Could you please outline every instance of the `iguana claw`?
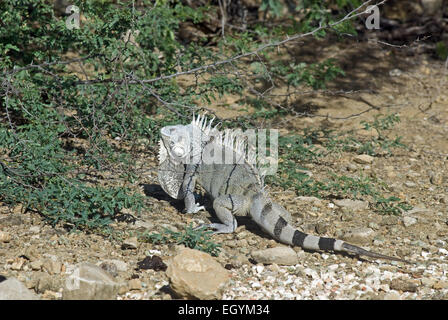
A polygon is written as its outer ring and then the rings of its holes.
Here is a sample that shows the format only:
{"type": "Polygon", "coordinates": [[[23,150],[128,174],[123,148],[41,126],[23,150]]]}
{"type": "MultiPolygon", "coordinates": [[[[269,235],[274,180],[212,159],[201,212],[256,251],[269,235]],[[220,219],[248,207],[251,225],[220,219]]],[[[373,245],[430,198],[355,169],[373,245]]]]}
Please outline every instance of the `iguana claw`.
{"type": "Polygon", "coordinates": [[[195,203],[193,207],[188,209],[186,209],[186,213],[191,214],[197,213],[198,212],[202,210],[205,210],[205,207],[204,206],[200,206],[199,203],[195,203]]]}

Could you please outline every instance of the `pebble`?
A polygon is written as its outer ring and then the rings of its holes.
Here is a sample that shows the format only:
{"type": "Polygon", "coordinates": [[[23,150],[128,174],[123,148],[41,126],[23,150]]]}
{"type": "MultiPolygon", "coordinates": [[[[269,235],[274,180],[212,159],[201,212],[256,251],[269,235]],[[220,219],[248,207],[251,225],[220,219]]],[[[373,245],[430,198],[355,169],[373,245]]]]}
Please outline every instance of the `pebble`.
{"type": "Polygon", "coordinates": [[[399,69],[393,69],[389,71],[389,75],[392,77],[398,77],[402,75],[402,71],[399,69]]]}
{"type": "Polygon", "coordinates": [[[448,287],[448,281],[441,280],[436,282],[435,282],[432,287],[437,290],[442,289],[447,289],[448,287]]]}
{"type": "Polygon", "coordinates": [[[117,268],[115,264],[108,262],[103,262],[98,266],[102,269],[107,272],[112,276],[114,277],[118,276],[117,268]]]}
{"type": "Polygon", "coordinates": [[[423,285],[427,287],[431,287],[436,283],[436,279],[431,278],[427,278],[425,277],[421,279],[422,286],[423,285]]]}
{"type": "Polygon", "coordinates": [[[37,274],[34,279],[35,283],[34,286],[35,290],[39,293],[43,293],[49,290],[53,291],[57,291],[62,288],[63,284],[61,280],[57,277],[51,276],[48,274],[44,272],[37,272],[37,274]]]}
{"type": "Polygon", "coordinates": [[[372,156],[364,154],[360,155],[358,155],[353,158],[353,161],[360,164],[371,164],[373,162],[374,158],[372,156]]]}
{"type": "Polygon", "coordinates": [[[137,237],[130,237],[132,238],[125,239],[122,244],[121,248],[124,250],[129,249],[137,249],[138,247],[138,241],[137,237]]]}
{"type": "Polygon", "coordinates": [[[364,243],[370,243],[373,238],[375,234],[374,230],[370,228],[358,227],[359,228],[354,228],[350,230],[343,235],[342,239],[347,241],[361,244],[364,243]]]}
{"type": "Polygon", "coordinates": [[[297,197],[297,199],[299,202],[312,203],[316,205],[320,205],[322,204],[322,200],[319,199],[319,198],[311,196],[301,196],[297,197]]]}
{"type": "Polygon", "coordinates": [[[270,248],[262,250],[258,250],[251,252],[252,258],[259,263],[266,264],[270,264],[275,263],[279,265],[294,265],[298,263],[298,257],[296,252],[292,248],[284,246],[277,246],[279,247],[270,248]]]}
{"type": "Polygon", "coordinates": [[[341,200],[335,200],[333,201],[338,207],[350,209],[355,210],[364,210],[368,209],[369,205],[369,202],[367,201],[355,200],[347,199],[343,199],[341,200]]]}
{"type": "Polygon", "coordinates": [[[2,231],[0,231],[0,242],[6,243],[10,242],[11,238],[11,236],[8,232],[2,231]]]}
{"type": "Polygon", "coordinates": [[[415,283],[408,280],[395,279],[391,281],[390,288],[394,290],[401,291],[416,292],[418,287],[415,283]]]}
{"type": "Polygon", "coordinates": [[[404,216],[406,217],[403,217],[403,223],[405,227],[409,227],[417,223],[417,219],[413,217],[408,216],[404,216]]]}
{"type": "Polygon", "coordinates": [[[141,290],[142,288],[142,282],[138,279],[132,279],[128,281],[128,286],[129,290],[141,290]]]}
{"type": "Polygon", "coordinates": [[[31,262],[30,261],[30,266],[32,270],[37,271],[41,270],[43,263],[41,260],[35,260],[31,262]]]}
{"type": "Polygon", "coordinates": [[[35,233],[36,234],[40,232],[40,227],[36,226],[31,226],[29,229],[29,230],[31,233],[35,233]]]}
{"type": "Polygon", "coordinates": [[[320,235],[326,234],[328,230],[328,225],[326,223],[320,222],[316,224],[315,228],[316,232],[320,235]]]}
{"type": "Polygon", "coordinates": [[[59,274],[61,271],[62,265],[63,264],[59,261],[54,257],[55,258],[49,258],[45,259],[42,263],[42,269],[52,275],[53,274],[59,274]]]}
{"type": "Polygon", "coordinates": [[[400,300],[401,298],[401,296],[396,292],[389,292],[385,294],[383,299],[386,300],[400,300]]]}
{"type": "Polygon", "coordinates": [[[17,271],[21,270],[23,266],[26,261],[26,259],[19,257],[20,258],[16,258],[12,264],[11,267],[12,270],[17,270],[17,271]]]}

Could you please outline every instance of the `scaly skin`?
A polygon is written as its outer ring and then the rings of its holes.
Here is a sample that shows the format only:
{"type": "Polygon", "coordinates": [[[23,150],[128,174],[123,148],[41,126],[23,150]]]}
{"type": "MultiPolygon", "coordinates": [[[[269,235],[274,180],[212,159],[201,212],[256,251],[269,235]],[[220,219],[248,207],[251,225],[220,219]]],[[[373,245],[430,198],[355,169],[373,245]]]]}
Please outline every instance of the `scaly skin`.
{"type": "Polygon", "coordinates": [[[236,215],[249,215],[263,230],[280,242],[306,249],[344,252],[360,256],[407,262],[401,259],[372,252],[337,239],[306,234],[296,229],[288,222],[290,215],[281,205],[272,202],[264,189],[263,178],[258,169],[250,160],[251,156],[240,147],[245,145],[240,138],[229,133],[220,133],[215,129],[211,129],[211,121],[207,124],[204,117],[199,116],[188,125],[169,126],[162,128],[162,139],[160,143],[160,153],[159,180],[164,190],[175,199],[184,199],[186,213],[195,213],[205,208],[195,202],[194,192],[196,183],[201,185],[213,202],[213,207],[221,223],[208,224],[207,227],[215,229],[215,233],[233,233],[237,227],[236,215]],[[209,149],[222,150],[224,154],[233,154],[235,158],[244,160],[229,164],[216,164],[203,161],[205,152],[209,149]]]}

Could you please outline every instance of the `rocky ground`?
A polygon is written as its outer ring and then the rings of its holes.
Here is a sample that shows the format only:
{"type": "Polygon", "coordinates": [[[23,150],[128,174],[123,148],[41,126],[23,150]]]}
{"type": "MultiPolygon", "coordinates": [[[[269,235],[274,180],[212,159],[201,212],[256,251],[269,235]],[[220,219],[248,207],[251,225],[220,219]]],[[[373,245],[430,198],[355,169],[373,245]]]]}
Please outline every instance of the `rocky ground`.
{"type": "MultiPolygon", "coordinates": [[[[49,226],[38,213],[24,212],[22,207],[0,207],[0,298],[19,297],[42,299],[171,299],[181,296],[211,299],[448,299],[448,166],[448,116],[447,71],[443,63],[430,57],[396,56],[388,50],[365,50],[364,58],[352,63],[355,48],[349,44],[338,51],[338,57],[346,57],[348,69],[346,79],[334,87],[346,90],[361,90],[356,94],[334,95],[317,94],[297,96],[297,105],[312,104],[317,107],[316,115],[328,115],[334,118],[308,117],[286,117],[281,124],[282,134],[300,131],[302,127],[329,125],[336,129],[354,127],[380,113],[398,113],[402,120],[391,132],[403,136],[403,142],[410,148],[393,150],[392,156],[360,159],[354,154],[329,155],[325,160],[335,172],[354,175],[364,174],[377,177],[398,196],[412,205],[413,209],[400,215],[381,215],[370,209],[369,202],[300,197],[293,191],[271,187],[272,197],[292,213],[292,221],[298,228],[307,232],[341,238],[374,251],[408,260],[413,264],[357,258],[339,254],[315,252],[284,246],[271,239],[246,218],[239,218],[240,225],[234,234],[213,236],[213,241],[222,245],[221,253],[217,258],[170,244],[157,245],[137,241],[136,237],[144,231],[159,231],[164,227],[181,231],[191,222],[196,224],[211,221],[208,211],[192,215],[181,215],[182,203],[169,200],[157,187],[155,158],[143,159],[149,168],[149,174],[140,182],[143,186],[141,190],[147,197],[147,206],[135,223],[115,222],[112,227],[127,234],[123,239],[82,232],[67,232],[62,225],[49,226]],[[357,117],[337,120],[368,108],[372,110],[357,117]]],[[[217,114],[224,117],[244,114],[230,96],[224,104],[213,107],[217,114]]],[[[325,165],[309,164],[308,169],[317,177],[326,170],[325,165]]]]}

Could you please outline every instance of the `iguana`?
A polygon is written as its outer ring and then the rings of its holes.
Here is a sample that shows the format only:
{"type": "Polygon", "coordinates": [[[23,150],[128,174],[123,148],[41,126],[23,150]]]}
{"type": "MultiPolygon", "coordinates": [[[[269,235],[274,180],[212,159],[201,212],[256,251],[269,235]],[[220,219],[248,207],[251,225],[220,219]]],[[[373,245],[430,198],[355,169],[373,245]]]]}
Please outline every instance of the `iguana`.
{"type": "Polygon", "coordinates": [[[162,127],[161,132],[161,138],[159,142],[159,158],[158,179],[162,188],[174,199],[184,199],[186,213],[195,213],[203,209],[195,200],[194,192],[196,183],[201,185],[213,202],[213,207],[221,223],[206,224],[205,226],[216,230],[215,233],[233,233],[237,227],[237,221],[234,215],[249,215],[263,230],[280,242],[310,250],[339,251],[361,256],[407,262],[401,259],[376,253],[334,238],[321,237],[304,233],[296,229],[288,222],[290,215],[282,206],[272,201],[265,188],[263,174],[257,164],[255,151],[248,145],[241,135],[232,131],[218,131],[217,126],[211,128],[214,118],[209,121],[200,115],[187,125],[177,125],[162,127]],[[233,155],[233,163],[211,162],[210,157],[216,156],[216,151],[221,151],[220,155],[213,159],[224,160],[224,156],[233,155]]]}

